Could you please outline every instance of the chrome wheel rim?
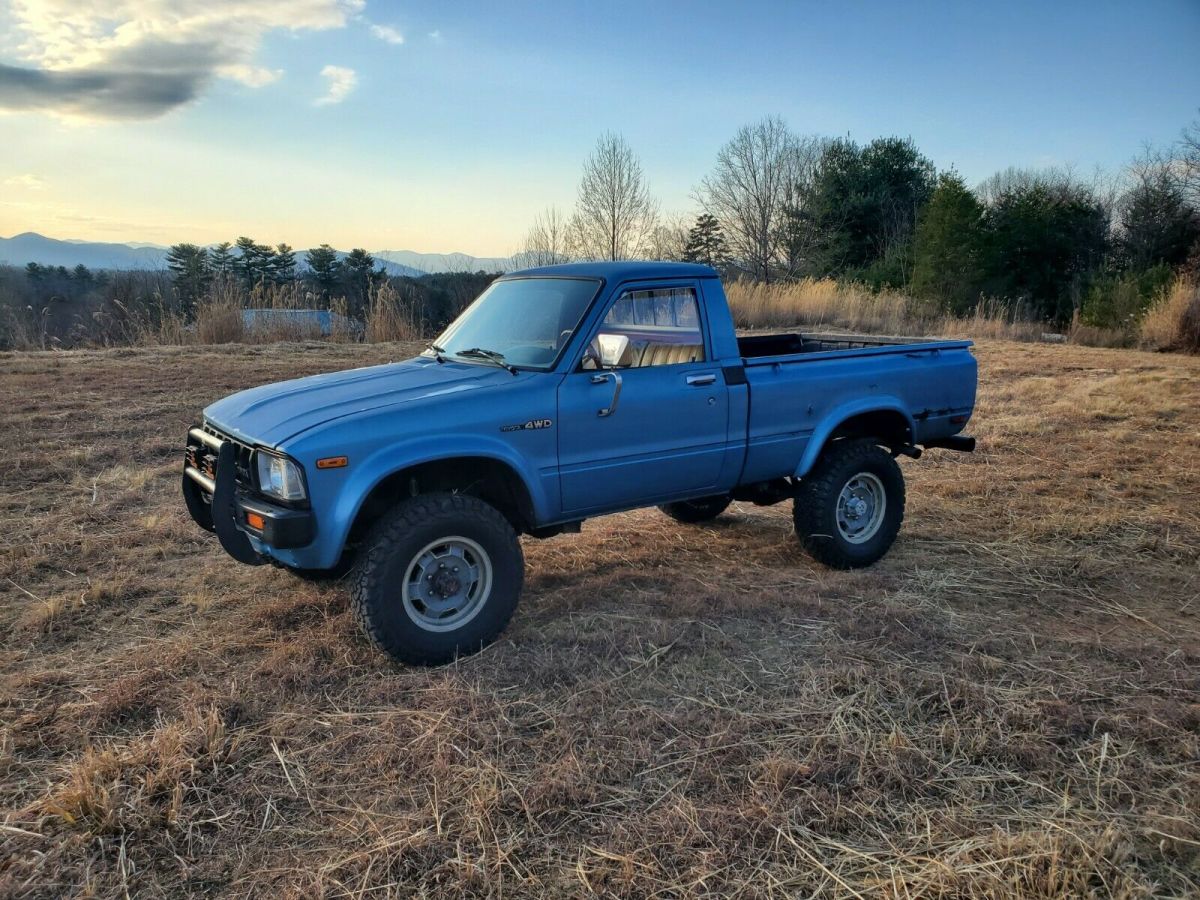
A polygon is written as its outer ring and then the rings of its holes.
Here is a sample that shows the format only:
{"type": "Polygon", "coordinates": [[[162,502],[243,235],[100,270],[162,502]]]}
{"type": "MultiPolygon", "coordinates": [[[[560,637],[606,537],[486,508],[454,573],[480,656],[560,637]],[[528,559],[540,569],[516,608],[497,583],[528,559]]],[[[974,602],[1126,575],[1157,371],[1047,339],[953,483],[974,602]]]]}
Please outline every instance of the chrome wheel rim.
{"type": "Polygon", "coordinates": [[[887,500],[883,483],[878,476],[869,472],[860,472],[851,477],[846,483],[839,494],[836,514],[839,533],[849,543],[860,544],[870,540],[880,530],[886,510],[887,500]]]}
{"type": "Polygon", "coordinates": [[[406,570],[402,590],[402,601],[406,612],[415,624],[427,631],[444,632],[462,627],[476,617],[487,601],[493,584],[493,567],[488,553],[474,540],[461,536],[449,536],[431,542],[415,555],[406,570]]]}

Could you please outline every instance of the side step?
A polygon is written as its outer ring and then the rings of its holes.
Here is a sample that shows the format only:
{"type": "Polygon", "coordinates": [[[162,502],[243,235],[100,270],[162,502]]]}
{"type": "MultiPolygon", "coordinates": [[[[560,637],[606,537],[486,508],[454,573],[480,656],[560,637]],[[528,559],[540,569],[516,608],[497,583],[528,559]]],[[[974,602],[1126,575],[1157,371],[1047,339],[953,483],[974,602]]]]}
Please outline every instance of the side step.
{"type": "Polygon", "coordinates": [[[956,435],[924,442],[923,446],[928,449],[936,448],[969,453],[974,451],[976,447],[976,439],[972,436],[956,435]]]}

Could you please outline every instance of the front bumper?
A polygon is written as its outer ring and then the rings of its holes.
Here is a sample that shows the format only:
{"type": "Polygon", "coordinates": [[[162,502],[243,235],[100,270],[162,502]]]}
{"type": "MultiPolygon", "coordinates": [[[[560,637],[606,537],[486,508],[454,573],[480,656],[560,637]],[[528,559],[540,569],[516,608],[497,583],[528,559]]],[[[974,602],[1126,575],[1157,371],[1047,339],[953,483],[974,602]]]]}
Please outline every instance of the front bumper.
{"type": "Polygon", "coordinates": [[[197,427],[189,431],[185,456],[182,488],[186,505],[193,520],[205,530],[215,532],[226,552],[240,562],[253,565],[262,563],[272,549],[287,550],[309,546],[316,536],[316,521],[312,510],[288,507],[266,500],[247,489],[243,480],[248,476],[253,449],[232,439],[197,427]]]}

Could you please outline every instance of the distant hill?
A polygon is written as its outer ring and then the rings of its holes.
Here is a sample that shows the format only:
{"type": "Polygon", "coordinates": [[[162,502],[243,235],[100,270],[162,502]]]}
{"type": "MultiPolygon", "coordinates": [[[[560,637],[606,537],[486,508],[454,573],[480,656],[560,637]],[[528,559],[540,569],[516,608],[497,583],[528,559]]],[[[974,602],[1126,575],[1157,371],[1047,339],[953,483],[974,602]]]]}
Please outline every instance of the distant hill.
{"type": "MultiPolygon", "coordinates": [[[[156,270],[165,268],[167,247],[145,243],[108,243],[53,239],[31,231],[8,238],[0,238],[0,264],[19,266],[34,262],[40,265],[74,267],[81,264],[91,269],[127,270],[142,269],[156,270]]],[[[370,251],[378,263],[391,275],[414,277],[440,272],[504,271],[512,267],[511,259],[505,258],[477,257],[462,253],[436,254],[401,250],[370,251]]],[[[302,269],[305,250],[298,250],[295,258],[302,269]]],[[[339,251],[339,259],[347,254],[339,251]]]]}
{"type": "Polygon", "coordinates": [[[512,258],[478,257],[459,252],[446,254],[426,253],[404,250],[371,251],[376,260],[384,260],[419,270],[426,273],[449,272],[497,272],[506,271],[512,268],[512,258]]]}
{"type": "Polygon", "coordinates": [[[81,263],[91,269],[165,269],[165,248],[149,246],[134,246],[118,243],[77,242],[53,239],[29,231],[10,238],[0,238],[0,263],[22,266],[29,262],[50,266],[64,266],[70,269],[81,263]]]}

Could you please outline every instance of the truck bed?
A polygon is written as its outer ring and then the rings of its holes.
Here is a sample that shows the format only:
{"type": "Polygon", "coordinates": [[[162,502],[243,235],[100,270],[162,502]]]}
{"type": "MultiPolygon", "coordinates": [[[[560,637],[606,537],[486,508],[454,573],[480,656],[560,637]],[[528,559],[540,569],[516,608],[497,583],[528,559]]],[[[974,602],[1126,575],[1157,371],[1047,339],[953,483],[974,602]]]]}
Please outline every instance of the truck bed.
{"type": "Polygon", "coordinates": [[[960,432],[975,403],[976,363],[970,352],[971,341],[858,335],[786,333],[742,336],[737,339],[750,396],[746,413],[748,445],[741,481],[745,484],[773,478],[799,460],[811,460],[810,445],[819,450],[832,423],[839,423],[863,411],[894,410],[912,422],[911,442],[917,444],[960,432]]]}
{"type": "MultiPolygon", "coordinates": [[[[926,338],[868,335],[790,332],[739,336],[737,342],[740,354],[748,363],[752,360],[806,354],[854,350],[878,350],[903,346],[919,345],[942,346],[947,341],[926,338]]],[[[956,345],[962,342],[948,342],[956,345]]]]}

